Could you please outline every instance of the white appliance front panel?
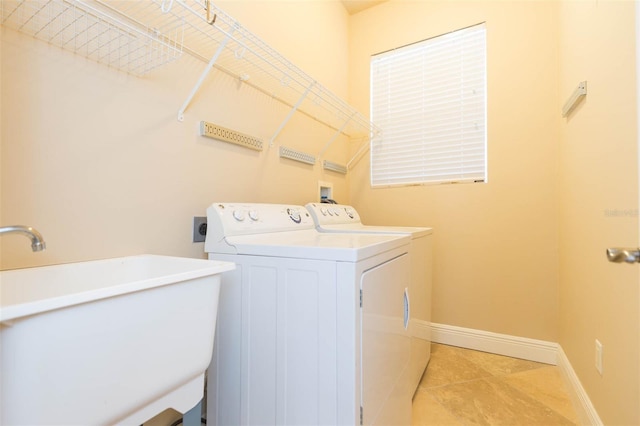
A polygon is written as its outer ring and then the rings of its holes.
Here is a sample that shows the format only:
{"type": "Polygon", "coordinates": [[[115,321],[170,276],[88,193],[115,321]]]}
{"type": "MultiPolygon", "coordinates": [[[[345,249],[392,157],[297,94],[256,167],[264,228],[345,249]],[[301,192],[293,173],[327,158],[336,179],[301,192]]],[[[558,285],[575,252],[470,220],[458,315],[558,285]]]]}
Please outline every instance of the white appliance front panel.
{"type": "MultiPolygon", "coordinates": [[[[358,262],[344,262],[265,257],[249,255],[209,254],[209,258],[236,262],[237,270],[223,274],[214,354],[209,369],[208,396],[208,419],[214,425],[262,425],[267,424],[290,425],[310,424],[329,425],[354,425],[360,423],[360,405],[364,402],[361,395],[362,369],[369,361],[361,358],[361,337],[359,295],[361,278],[368,271],[374,272],[380,265],[389,265],[388,276],[399,277],[407,274],[405,261],[389,262],[397,258],[406,258],[409,246],[405,245],[358,262]]],[[[381,292],[388,297],[397,292],[395,281],[366,278],[366,288],[371,294],[381,292]]],[[[383,412],[396,412],[394,419],[410,419],[411,397],[409,393],[404,399],[405,404],[395,404],[394,410],[383,408],[383,412]]],[[[384,352],[374,360],[385,365],[408,357],[408,349],[401,346],[395,350],[406,350],[404,356],[389,358],[389,352],[384,352]]],[[[384,375],[398,372],[395,368],[367,369],[367,374],[384,375]]],[[[405,377],[395,377],[394,383],[401,383],[405,377]]],[[[381,378],[371,378],[373,384],[385,380],[381,378]]],[[[388,397],[384,404],[393,402],[388,397]]],[[[364,405],[364,413],[370,409],[364,405]]]]}
{"type": "Polygon", "coordinates": [[[293,259],[274,259],[252,256],[212,255],[211,258],[228,258],[237,263],[237,270],[222,277],[221,300],[224,306],[219,315],[214,354],[210,368],[208,402],[208,413],[214,425],[264,425],[337,424],[336,299],[336,262],[293,259]]]}

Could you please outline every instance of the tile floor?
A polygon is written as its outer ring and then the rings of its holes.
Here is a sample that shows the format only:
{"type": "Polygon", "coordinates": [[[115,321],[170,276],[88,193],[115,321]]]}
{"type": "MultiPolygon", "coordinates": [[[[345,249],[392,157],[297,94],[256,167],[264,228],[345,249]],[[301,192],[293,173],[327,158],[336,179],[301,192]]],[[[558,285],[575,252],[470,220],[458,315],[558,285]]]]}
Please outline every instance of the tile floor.
{"type": "Polygon", "coordinates": [[[490,425],[521,426],[538,425],[542,426],[563,425],[578,425],[578,420],[557,367],[545,364],[433,343],[431,360],[414,397],[413,404],[413,426],[435,425],[439,426],[490,425]]]}

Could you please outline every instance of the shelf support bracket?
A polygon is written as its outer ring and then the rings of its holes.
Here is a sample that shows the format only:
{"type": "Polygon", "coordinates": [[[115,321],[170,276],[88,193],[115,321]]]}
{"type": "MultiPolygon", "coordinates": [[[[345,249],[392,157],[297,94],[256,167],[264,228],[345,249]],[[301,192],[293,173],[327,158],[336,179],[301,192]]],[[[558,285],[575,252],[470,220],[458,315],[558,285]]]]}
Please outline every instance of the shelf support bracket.
{"type": "Polygon", "coordinates": [[[202,73],[196,84],[183,104],[178,112],[178,121],[184,121],[184,113],[188,106],[191,102],[193,98],[201,86],[217,60],[231,38],[233,33],[234,29],[229,33],[228,33],[224,39],[220,44],[218,48],[208,63],[205,69],[202,73]]]}
{"type": "Polygon", "coordinates": [[[324,147],[320,153],[318,157],[322,158],[324,154],[346,127],[348,124],[357,113],[358,112],[353,112],[343,124],[336,132],[324,147]]]}
{"type": "Polygon", "coordinates": [[[313,81],[306,90],[290,111],[274,134],[270,140],[270,146],[272,146],[275,140],[300,106],[303,101],[307,96],[316,83],[317,82],[313,81]]]}
{"type": "Polygon", "coordinates": [[[349,161],[346,166],[347,170],[351,170],[352,165],[360,159],[364,153],[370,149],[370,146],[372,142],[372,139],[368,139],[367,142],[362,145],[349,161]]]}

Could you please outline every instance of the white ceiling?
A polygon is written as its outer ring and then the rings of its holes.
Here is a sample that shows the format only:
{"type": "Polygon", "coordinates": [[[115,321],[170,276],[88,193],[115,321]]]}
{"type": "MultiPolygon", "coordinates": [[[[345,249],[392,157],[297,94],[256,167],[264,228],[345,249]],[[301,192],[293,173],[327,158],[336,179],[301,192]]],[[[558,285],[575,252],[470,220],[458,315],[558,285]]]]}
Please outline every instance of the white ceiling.
{"type": "Polygon", "coordinates": [[[352,15],[361,11],[369,8],[381,3],[385,2],[387,0],[342,0],[342,3],[350,15],[352,15]]]}

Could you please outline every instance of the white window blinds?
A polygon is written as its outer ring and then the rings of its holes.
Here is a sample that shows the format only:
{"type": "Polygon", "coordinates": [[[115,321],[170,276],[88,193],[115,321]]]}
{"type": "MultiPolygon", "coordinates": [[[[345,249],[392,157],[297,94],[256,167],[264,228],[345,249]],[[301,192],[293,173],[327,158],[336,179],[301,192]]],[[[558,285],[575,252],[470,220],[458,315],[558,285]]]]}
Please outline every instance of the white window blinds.
{"type": "Polygon", "coordinates": [[[377,55],[371,58],[371,119],[383,132],[383,136],[371,143],[371,186],[381,186],[470,181],[486,181],[486,34],[484,23],[377,55]]]}

